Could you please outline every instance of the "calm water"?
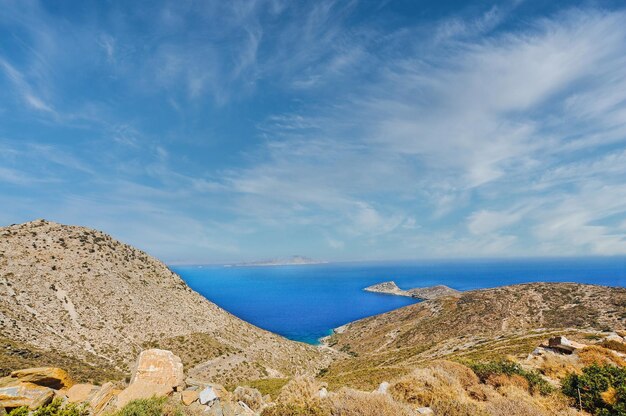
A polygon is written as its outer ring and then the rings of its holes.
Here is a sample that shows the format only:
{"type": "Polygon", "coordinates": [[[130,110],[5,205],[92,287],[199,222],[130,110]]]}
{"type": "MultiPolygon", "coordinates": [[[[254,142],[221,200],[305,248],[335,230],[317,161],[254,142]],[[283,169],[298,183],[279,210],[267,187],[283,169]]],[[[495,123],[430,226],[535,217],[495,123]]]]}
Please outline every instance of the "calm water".
{"type": "Polygon", "coordinates": [[[517,283],[538,281],[561,282],[576,282],[626,287],[626,257],[597,258],[522,260],[439,261],[402,263],[345,263],[303,266],[258,267],[188,266],[172,267],[190,286],[210,300],[239,317],[260,327],[296,340],[314,343],[333,328],[354,320],[388,311],[415,302],[409,298],[363,292],[363,288],[382,281],[393,280],[403,289],[442,284],[461,290],[492,287],[517,283]]]}

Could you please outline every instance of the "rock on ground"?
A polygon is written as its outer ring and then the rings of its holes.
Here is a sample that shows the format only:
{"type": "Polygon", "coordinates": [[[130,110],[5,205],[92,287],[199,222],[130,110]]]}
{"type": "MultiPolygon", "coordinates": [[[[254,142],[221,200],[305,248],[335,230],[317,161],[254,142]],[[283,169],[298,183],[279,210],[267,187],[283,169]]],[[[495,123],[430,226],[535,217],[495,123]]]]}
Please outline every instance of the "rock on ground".
{"type": "Polygon", "coordinates": [[[132,377],[131,384],[141,381],[157,385],[170,386],[174,391],[184,386],[184,378],[183,365],[181,359],[170,351],[157,349],[150,349],[142,351],[139,357],[138,362],[132,377]]]}

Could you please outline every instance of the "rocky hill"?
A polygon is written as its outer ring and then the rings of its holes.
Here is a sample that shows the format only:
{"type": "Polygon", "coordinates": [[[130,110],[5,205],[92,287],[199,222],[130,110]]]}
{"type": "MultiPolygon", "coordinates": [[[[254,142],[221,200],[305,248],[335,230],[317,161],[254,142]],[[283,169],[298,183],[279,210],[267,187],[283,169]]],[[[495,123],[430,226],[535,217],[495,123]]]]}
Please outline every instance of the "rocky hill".
{"type": "Polygon", "coordinates": [[[192,378],[228,382],[272,376],[277,377],[316,371],[329,362],[331,353],[305,344],[293,342],[244,322],[220,308],[189,288],[179,277],[158,260],[101,232],[78,226],[68,226],[42,220],[0,228],[0,360],[1,372],[33,365],[59,365],[94,378],[106,378],[117,372],[126,371],[142,349],[149,347],[165,347],[180,355],[192,378]]]}
{"type": "Polygon", "coordinates": [[[526,357],[539,344],[549,336],[564,335],[576,340],[594,338],[608,331],[623,330],[626,326],[626,288],[622,288],[566,283],[533,283],[464,292],[411,305],[383,314],[367,318],[346,325],[324,341],[331,347],[350,354],[353,358],[336,362],[325,370],[325,377],[329,382],[342,383],[370,378],[375,382],[391,374],[399,374],[407,369],[435,359],[466,359],[479,360],[500,359],[511,356],[526,357]]]}

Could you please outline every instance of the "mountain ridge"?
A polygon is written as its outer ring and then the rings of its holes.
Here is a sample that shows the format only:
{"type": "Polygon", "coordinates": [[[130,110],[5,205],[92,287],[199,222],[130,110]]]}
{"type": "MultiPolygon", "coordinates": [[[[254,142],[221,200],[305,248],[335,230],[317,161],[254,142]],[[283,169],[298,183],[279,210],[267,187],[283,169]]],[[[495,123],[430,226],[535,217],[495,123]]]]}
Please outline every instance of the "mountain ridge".
{"type": "Polygon", "coordinates": [[[329,352],[307,345],[291,341],[247,323],[222,309],[188,287],[181,278],[156,259],[101,232],[84,227],[63,225],[43,220],[0,228],[0,331],[7,339],[27,344],[37,349],[48,350],[52,347],[65,355],[93,363],[107,362],[112,369],[126,370],[145,345],[174,344],[199,367],[198,357],[204,353],[213,363],[209,370],[190,368],[190,374],[197,378],[209,378],[230,382],[243,378],[250,379],[261,378],[268,374],[290,374],[315,371],[330,360],[329,352]],[[233,357],[242,357],[240,361],[233,364],[233,357]]]}

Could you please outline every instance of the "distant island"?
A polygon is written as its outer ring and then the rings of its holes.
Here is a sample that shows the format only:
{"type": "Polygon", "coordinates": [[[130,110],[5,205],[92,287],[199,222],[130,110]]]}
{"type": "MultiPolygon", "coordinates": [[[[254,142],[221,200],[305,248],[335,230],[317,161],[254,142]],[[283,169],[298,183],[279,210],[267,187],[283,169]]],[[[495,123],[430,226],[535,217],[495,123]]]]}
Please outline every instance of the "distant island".
{"type": "Polygon", "coordinates": [[[461,292],[444,285],[438,285],[430,287],[419,288],[415,288],[407,290],[400,289],[394,281],[388,281],[383,283],[375,284],[364,289],[365,291],[403,296],[427,300],[434,299],[445,296],[449,296],[458,294],[461,292]]]}
{"type": "Polygon", "coordinates": [[[275,259],[263,260],[251,262],[247,262],[232,264],[225,265],[225,267],[248,267],[271,266],[284,266],[305,265],[324,264],[328,262],[322,261],[312,259],[304,256],[295,255],[288,258],[275,259]]]}

